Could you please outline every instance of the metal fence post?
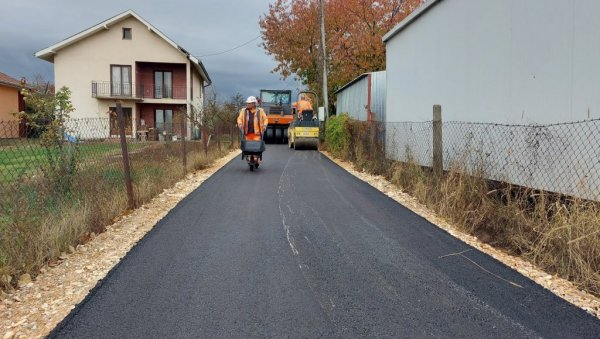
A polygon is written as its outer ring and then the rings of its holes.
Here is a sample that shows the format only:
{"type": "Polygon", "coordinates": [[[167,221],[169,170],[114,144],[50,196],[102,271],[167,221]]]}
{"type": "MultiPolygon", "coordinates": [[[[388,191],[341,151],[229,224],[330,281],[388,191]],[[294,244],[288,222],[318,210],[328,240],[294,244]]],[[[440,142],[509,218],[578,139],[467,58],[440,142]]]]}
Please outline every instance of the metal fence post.
{"type": "Polygon", "coordinates": [[[182,113],[181,118],[181,135],[182,151],[183,171],[184,177],[187,173],[187,159],[186,140],[185,142],[186,134],[186,115],[182,113]]]}
{"type": "Polygon", "coordinates": [[[117,113],[117,117],[119,128],[120,141],[122,154],[124,170],[124,175],[127,194],[128,200],[128,208],[133,209],[135,205],[134,200],[132,184],[130,172],[130,166],[128,150],[126,137],[125,132],[125,121],[121,103],[120,101],[117,101],[116,106],[117,113]]]}
{"type": "Polygon", "coordinates": [[[435,176],[441,177],[443,170],[443,155],[442,132],[442,109],[440,105],[434,105],[433,110],[433,162],[432,164],[435,176]]]}

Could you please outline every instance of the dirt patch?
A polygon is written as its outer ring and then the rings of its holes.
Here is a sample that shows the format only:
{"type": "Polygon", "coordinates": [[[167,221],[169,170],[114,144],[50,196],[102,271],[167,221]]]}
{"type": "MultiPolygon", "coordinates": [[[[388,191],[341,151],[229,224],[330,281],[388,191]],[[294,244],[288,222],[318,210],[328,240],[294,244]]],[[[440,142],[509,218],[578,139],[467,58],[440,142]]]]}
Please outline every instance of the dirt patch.
{"type": "Polygon", "coordinates": [[[41,270],[35,281],[24,285],[21,289],[8,293],[0,292],[0,328],[4,338],[36,338],[46,336],[59,322],[63,320],[76,305],[82,301],[93,287],[125,256],[127,252],[173,208],[185,197],[197,188],[214,173],[232,159],[239,155],[239,151],[234,151],[218,160],[208,168],[191,174],[144,205],[127,215],[119,218],[116,222],[106,228],[106,232],[96,235],[92,233],[89,242],[71,249],[71,253],[64,253],[58,261],[51,262],[41,270]]]}
{"type": "MultiPolygon", "coordinates": [[[[322,152],[325,156],[356,177],[369,184],[383,193],[458,239],[489,255],[534,281],[561,298],[583,309],[594,316],[600,319],[600,298],[579,289],[571,282],[556,276],[548,274],[531,263],[520,258],[508,254],[485,243],[486,239],[478,238],[460,231],[454,226],[434,213],[415,198],[405,193],[382,176],[377,176],[364,172],[356,171],[351,163],[334,158],[327,152],[322,152]]],[[[488,235],[482,234],[484,238],[488,235]]]]}

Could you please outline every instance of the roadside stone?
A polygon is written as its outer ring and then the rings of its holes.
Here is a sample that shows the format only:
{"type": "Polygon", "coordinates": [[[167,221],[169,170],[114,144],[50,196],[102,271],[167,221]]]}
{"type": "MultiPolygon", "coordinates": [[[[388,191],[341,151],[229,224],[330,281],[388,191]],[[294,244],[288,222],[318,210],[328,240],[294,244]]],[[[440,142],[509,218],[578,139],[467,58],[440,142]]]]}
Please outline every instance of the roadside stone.
{"type": "Polygon", "coordinates": [[[71,245],[69,245],[68,250],[70,254],[73,254],[75,252],[75,248],[71,245]]]}
{"type": "Polygon", "coordinates": [[[66,252],[61,252],[61,253],[59,257],[60,260],[66,260],[68,257],[66,252]]]}
{"type": "Polygon", "coordinates": [[[31,274],[26,273],[22,275],[21,276],[19,279],[19,287],[22,287],[28,284],[32,283],[32,279],[30,275],[31,274]]]}
{"type": "Polygon", "coordinates": [[[11,331],[9,331],[4,334],[3,339],[11,339],[15,337],[15,332],[11,331]]]}

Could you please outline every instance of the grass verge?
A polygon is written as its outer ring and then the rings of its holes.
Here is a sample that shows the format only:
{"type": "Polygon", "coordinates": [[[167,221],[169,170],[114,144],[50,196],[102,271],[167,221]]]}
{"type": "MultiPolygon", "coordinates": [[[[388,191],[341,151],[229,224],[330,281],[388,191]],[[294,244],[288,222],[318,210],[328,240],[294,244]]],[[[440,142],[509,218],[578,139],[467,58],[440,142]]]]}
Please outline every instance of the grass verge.
{"type": "MultiPolygon", "coordinates": [[[[93,233],[101,233],[112,220],[126,212],[127,201],[121,155],[110,146],[102,149],[102,161],[89,162],[83,161],[78,168],[70,189],[66,190],[57,190],[42,176],[14,182],[10,187],[10,194],[0,195],[0,285],[0,289],[9,289],[17,286],[18,277],[28,272],[34,278],[41,267],[56,260],[62,252],[68,251],[68,247],[87,242],[93,233]]],[[[139,205],[145,203],[184,177],[185,173],[206,168],[215,160],[227,154],[231,144],[222,142],[220,146],[212,144],[206,153],[199,142],[187,141],[186,145],[187,155],[187,166],[185,172],[183,167],[181,143],[163,143],[142,147],[134,145],[130,149],[131,171],[134,189],[135,203],[139,205]]]]}

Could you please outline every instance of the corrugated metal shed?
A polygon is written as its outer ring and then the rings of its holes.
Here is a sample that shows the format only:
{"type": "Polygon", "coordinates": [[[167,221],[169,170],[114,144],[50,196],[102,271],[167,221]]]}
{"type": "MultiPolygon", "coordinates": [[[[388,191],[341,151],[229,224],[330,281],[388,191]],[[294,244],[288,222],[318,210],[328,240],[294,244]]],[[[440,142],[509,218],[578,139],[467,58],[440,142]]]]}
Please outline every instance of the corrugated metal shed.
{"type": "Polygon", "coordinates": [[[367,73],[361,75],[341,88],[336,93],[337,102],[336,107],[336,114],[347,113],[355,119],[364,121],[368,120],[385,121],[386,85],[386,71],[367,73]]]}
{"type": "Polygon", "coordinates": [[[385,122],[386,104],[386,90],[387,86],[386,75],[387,75],[386,71],[380,71],[371,73],[371,110],[374,115],[373,117],[374,121],[385,122]]]}

